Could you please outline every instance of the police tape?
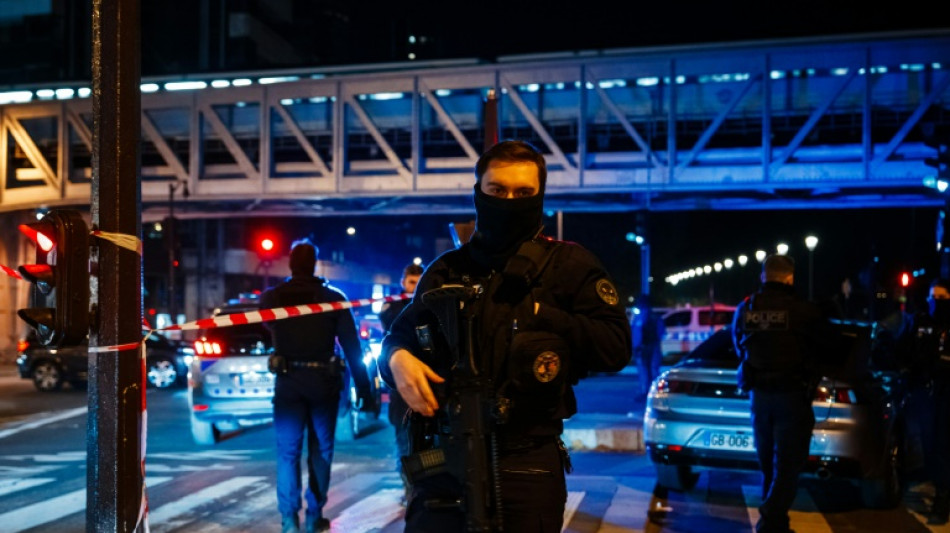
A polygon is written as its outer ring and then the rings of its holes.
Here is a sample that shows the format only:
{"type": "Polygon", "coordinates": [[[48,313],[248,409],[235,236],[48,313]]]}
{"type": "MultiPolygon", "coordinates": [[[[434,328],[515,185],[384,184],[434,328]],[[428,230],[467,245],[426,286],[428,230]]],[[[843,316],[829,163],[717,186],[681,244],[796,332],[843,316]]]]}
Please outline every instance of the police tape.
{"type": "Polygon", "coordinates": [[[16,279],[23,279],[19,272],[11,268],[4,265],[0,264],[0,272],[16,279]]]}
{"type": "Polygon", "coordinates": [[[347,301],[307,304],[295,306],[265,309],[254,311],[224,315],[150,330],[140,341],[109,346],[89,346],[89,353],[101,353],[115,351],[126,351],[135,349],[142,345],[152,332],[169,331],[184,331],[202,329],[209,329],[273,321],[328,312],[344,310],[371,305],[378,302],[387,303],[404,300],[412,297],[411,293],[372,299],[360,299],[347,301]]]}
{"type": "Polygon", "coordinates": [[[161,328],[154,331],[181,331],[201,329],[208,329],[272,321],[315,314],[350,309],[370,305],[377,302],[388,303],[412,298],[410,294],[402,294],[372,299],[362,299],[338,302],[316,303],[285,307],[265,309],[254,311],[224,315],[161,328]]]}

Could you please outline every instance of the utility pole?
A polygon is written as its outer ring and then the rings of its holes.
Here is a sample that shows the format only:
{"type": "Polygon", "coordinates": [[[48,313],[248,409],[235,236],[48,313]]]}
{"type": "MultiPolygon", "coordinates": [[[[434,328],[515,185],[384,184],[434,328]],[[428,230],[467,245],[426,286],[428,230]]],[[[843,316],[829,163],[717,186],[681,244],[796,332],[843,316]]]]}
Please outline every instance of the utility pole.
{"type": "Polygon", "coordinates": [[[169,214],[166,231],[166,242],[168,250],[168,300],[167,304],[170,318],[170,324],[178,324],[177,317],[176,272],[176,266],[178,247],[178,237],[177,224],[174,213],[174,195],[178,188],[183,186],[183,190],[182,195],[185,200],[189,197],[189,191],[187,181],[176,181],[169,184],[169,214]]]}
{"type": "MultiPolygon", "coordinates": [[[[139,519],[144,519],[143,418],[145,390],[141,355],[137,347],[99,352],[93,348],[132,344],[142,340],[142,272],[139,251],[121,247],[111,241],[94,238],[90,252],[91,313],[87,437],[87,486],[86,531],[90,533],[130,532],[144,529],[139,519]]],[[[141,234],[141,200],[139,171],[140,105],[140,0],[92,0],[92,92],[93,126],[91,209],[93,229],[139,239],[141,234]]]]}

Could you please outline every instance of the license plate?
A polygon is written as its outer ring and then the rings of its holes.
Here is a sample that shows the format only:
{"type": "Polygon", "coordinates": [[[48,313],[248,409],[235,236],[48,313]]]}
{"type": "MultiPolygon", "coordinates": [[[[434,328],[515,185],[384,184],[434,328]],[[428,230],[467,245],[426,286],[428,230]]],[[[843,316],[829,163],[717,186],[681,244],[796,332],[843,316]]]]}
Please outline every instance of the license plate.
{"type": "Polygon", "coordinates": [[[254,386],[271,385],[273,382],[271,375],[267,373],[250,373],[246,374],[239,375],[239,385],[244,386],[254,386]]]}
{"type": "Polygon", "coordinates": [[[707,445],[711,448],[717,449],[736,450],[745,451],[754,449],[754,440],[752,434],[732,433],[711,433],[708,437],[707,445]]]}

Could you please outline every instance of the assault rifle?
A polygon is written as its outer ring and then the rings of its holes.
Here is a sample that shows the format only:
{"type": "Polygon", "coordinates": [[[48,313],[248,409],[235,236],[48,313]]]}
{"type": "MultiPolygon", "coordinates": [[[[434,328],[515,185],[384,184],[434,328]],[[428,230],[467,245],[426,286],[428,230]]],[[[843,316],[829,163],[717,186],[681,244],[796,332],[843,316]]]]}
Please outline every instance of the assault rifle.
{"type": "Polygon", "coordinates": [[[475,312],[477,301],[483,290],[481,286],[446,285],[426,292],[422,295],[422,301],[436,316],[447,344],[452,363],[449,381],[450,387],[437,416],[439,447],[408,457],[418,473],[442,471],[449,472],[463,487],[463,499],[454,501],[428,501],[424,504],[430,508],[458,508],[465,514],[466,530],[470,532],[502,532],[499,477],[497,470],[497,441],[491,426],[497,421],[503,421],[506,405],[495,401],[489,362],[482,360],[475,346],[475,312]]]}

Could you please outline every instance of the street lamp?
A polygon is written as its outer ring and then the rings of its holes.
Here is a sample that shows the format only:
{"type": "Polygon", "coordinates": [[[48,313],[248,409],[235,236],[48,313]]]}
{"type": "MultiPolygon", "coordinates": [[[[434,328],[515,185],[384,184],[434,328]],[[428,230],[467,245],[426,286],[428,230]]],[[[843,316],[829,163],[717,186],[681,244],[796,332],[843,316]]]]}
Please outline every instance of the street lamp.
{"type": "Polygon", "coordinates": [[[761,263],[762,262],[764,261],[767,255],[766,251],[762,250],[757,250],[755,253],[755,257],[757,261],[761,263]]]}
{"type": "Polygon", "coordinates": [[[748,260],[748,256],[747,256],[743,254],[743,255],[738,256],[738,261],[739,265],[743,267],[747,264],[748,260]]]}
{"type": "Polygon", "coordinates": [[[809,253],[809,300],[813,300],[813,254],[818,243],[818,239],[815,235],[810,235],[805,238],[805,243],[809,253]]]}
{"type": "Polygon", "coordinates": [[[788,253],[789,247],[787,244],[783,243],[779,243],[776,248],[778,254],[781,255],[785,255],[788,253]]]}

